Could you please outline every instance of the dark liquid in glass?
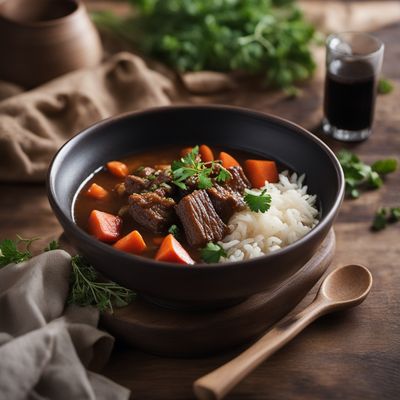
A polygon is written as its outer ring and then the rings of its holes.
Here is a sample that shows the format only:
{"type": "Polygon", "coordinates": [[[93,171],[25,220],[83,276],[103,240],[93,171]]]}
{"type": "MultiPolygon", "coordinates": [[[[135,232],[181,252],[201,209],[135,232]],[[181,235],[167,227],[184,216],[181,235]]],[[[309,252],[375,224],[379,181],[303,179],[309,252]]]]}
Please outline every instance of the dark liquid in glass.
{"type": "Polygon", "coordinates": [[[369,63],[362,61],[344,62],[340,60],[335,60],[329,66],[325,83],[325,94],[324,107],[325,115],[331,125],[340,129],[355,131],[366,129],[372,126],[376,92],[375,91],[375,79],[373,67],[369,63]]]}

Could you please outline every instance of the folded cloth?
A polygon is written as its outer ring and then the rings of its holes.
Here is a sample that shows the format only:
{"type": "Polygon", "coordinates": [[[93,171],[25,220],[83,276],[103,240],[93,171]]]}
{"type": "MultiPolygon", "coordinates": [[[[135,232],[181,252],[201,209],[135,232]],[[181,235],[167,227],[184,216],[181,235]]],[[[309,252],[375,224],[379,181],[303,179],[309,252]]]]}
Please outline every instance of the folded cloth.
{"type": "Polygon", "coordinates": [[[128,399],[130,394],[128,390],[92,371],[101,369],[108,360],[114,341],[110,335],[96,329],[99,317],[98,311],[91,307],[65,306],[68,290],[71,267],[71,257],[63,250],[55,250],[38,256],[21,264],[10,264],[0,270],[0,400],[45,399],[55,400],[86,399],[117,400],[128,399]]]}
{"type": "Polygon", "coordinates": [[[36,89],[9,98],[0,102],[0,181],[43,181],[51,158],[61,145],[80,130],[101,119],[123,112],[150,107],[167,105],[171,103],[174,87],[168,78],[155,71],[148,68],[142,59],[130,53],[122,52],[111,57],[107,62],[94,68],[76,71],[54,80],[36,89]]]}

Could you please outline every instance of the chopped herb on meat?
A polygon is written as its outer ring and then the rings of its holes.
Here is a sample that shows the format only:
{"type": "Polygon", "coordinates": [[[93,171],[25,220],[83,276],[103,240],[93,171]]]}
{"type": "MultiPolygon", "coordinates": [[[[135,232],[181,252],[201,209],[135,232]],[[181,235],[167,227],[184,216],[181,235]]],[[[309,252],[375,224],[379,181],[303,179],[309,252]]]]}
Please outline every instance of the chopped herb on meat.
{"type": "Polygon", "coordinates": [[[172,234],[174,237],[178,239],[180,235],[180,230],[178,226],[174,224],[173,225],[172,224],[168,230],[168,233],[172,234]]]}
{"type": "Polygon", "coordinates": [[[228,170],[221,165],[220,161],[202,162],[199,158],[199,146],[196,145],[190,152],[179,160],[172,161],[171,167],[173,178],[173,183],[181,189],[186,191],[187,187],[186,180],[191,177],[195,178],[197,184],[197,188],[202,189],[207,189],[212,187],[213,183],[211,178],[216,169],[215,166],[218,165],[218,171],[215,179],[219,182],[226,182],[231,176],[228,170]]]}

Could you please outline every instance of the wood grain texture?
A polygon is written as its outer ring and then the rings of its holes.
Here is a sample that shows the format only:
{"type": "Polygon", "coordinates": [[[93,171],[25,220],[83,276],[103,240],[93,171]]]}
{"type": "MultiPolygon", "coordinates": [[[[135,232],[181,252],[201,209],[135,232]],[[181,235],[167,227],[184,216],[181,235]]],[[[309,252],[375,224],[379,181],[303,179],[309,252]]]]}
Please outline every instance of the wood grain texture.
{"type": "MultiPolygon", "coordinates": [[[[388,177],[384,187],[379,190],[366,193],[360,199],[344,203],[335,227],[337,238],[337,249],[333,265],[342,265],[354,262],[369,266],[374,278],[374,286],[366,302],[356,309],[324,317],[312,325],[302,334],[263,364],[231,393],[227,399],[234,400],[305,400],[334,399],[359,400],[398,399],[400,391],[400,223],[379,233],[370,233],[369,228],[373,214],[380,205],[400,205],[400,171],[388,177]]],[[[193,399],[192,388],[193,381],[232,358],[239,350],[218,356],[199,359],[173,359],[157,357],[121,346],[117,346],[104,372],[109,377],[132,389],[132,399],[143,400],[184,400],[193,399]]],[[[400,157],[400,88],[399,49],[400,23],[381,30],[376,34],[385,40],[386,48],[384,71],[388,77],[395,79],[396,89],[392,94],[379,97],[373,135],[369,140],[358,145],[349,146],[366,161],[371,162],[381,157],[400,157]]],[[[0,185],[0,238],[11,237],[18,233],[28,236],[39,235],[47,239],[59,237],[61,230],[48,205],[44,185],[0,185]]],[[[311,104],[305,104],[305,108],[320,110],[322,92],[320,87],[313,90],[316,95],[311,104]]],[[[328,142],[336,150],[345,146],[336,142],[328,142]]],[[[312,293],[300,307],[312,299],[312,293]]],[[[35,245],[38,250],[43,246],[43,242],[35,245]]],[[[295,114],[292,119],[298,121],[295,114]]]]}

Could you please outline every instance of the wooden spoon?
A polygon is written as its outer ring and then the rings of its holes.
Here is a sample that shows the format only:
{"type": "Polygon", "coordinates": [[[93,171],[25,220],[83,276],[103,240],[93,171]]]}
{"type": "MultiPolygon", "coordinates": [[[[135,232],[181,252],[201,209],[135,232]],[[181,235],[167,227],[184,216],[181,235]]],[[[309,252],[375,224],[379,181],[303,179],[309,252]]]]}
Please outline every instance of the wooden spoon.
{"type": "Polygon", "coordinates": [[[295,316],[288,316],[275,325],[272,329],[245,351],[229,362],[194,382],[194,392],[199,400],[214,400],[221,399],[254,369],[303,330],[308,325],[319,317],[330,312],[352,307],[361,303],[369,293],[372,283],[372,275],[366,267],[359,265],[349,265],[333,270],[324,280],[314,300],[309,306],[295,316]]]}

